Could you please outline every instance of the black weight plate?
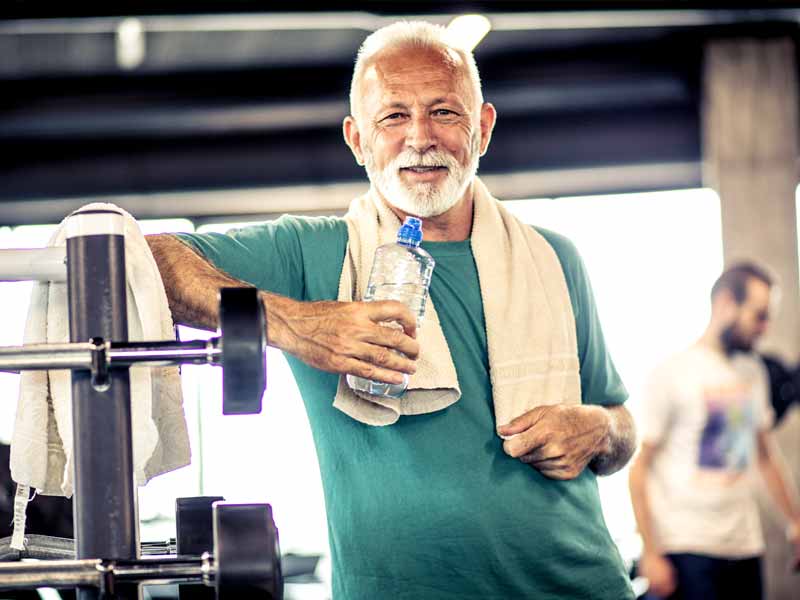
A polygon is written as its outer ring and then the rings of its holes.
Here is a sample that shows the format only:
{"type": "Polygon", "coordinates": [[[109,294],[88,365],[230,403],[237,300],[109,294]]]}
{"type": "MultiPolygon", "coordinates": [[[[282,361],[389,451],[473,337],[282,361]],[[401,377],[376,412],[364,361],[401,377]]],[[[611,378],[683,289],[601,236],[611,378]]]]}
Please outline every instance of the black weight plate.
{"type": "Polygon", "coordinates": [[[223,414],[256,414],[261,412],[263,394],[266,387],[266,359],[265,318],[263,306],[259,299],[257,290],[253,288],[223,288],[220,293],[220,306],[219,313],[221,336],[223,379],[223,414]]]}
{"type": "Polygon", "coordinates": [[[213,506],[213,529],[217,598],[221,600],[245,599],[262,600],[283,600],[283,589],[278,532],[273,520],[270,504],[233,504],[217,502],[213,506]]]}

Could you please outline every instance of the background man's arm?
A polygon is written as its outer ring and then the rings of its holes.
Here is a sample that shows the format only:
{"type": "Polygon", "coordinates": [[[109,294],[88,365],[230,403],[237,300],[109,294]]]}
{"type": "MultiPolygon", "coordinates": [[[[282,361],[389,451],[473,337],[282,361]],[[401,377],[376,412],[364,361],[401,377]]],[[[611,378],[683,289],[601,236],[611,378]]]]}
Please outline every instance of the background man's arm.
{"type": "Polygon", "coordinates": [[[637,524],[643,543],[643,550],[639,565],[639,573],[649,580],[649,591],[658,596],[668,596],[674,592],[677,584],[676,574],[672,565],[665,556],[654,530],[647,490],[647,481],[653,460],[658,451],[658,446],[652,443],[644,442],[630,469],[629,482],[632,503],[637,524]]]}
{"type": "MultiPolygon", "coordinates": [[[[267,318],[267,344],[288,352],[314,367],[336,373],[348,373],[367,378],[397,383],[402,382],[402,373],[413,373],[416,369],[414,362],[420,350],[415,338],[415,320],[409,309],[399,302],[302,302],[261,290],[260,294],[267,318]],[[389,328],[380,325],[381,321],[398,321],[404,329],[389,328]]],[[[213,330],[218,326],[218,294],[221,287],[253,287],[219,270],[172,234],[146,236],[162,277],[175,322],[213,330]]]]}
{"type": "Polygon", "coordinates": [[[549,405],[535,408],[505,425],[498,427],[498,433],[504,437],[514,436],[504,442],[504,450],[511,456],[531,465],[548,477],[556,479],[571,479],[577,477],[588,464],[597,474],[604,475],[617,471],[629,461],[635,449],[635,427],[629,411],[623,406],[577,405],[549,405]]]}
{"type": "Polygon", "coordinates": [[[800,567],[800,504],[797,497],[797,492],[788,476],[778,451],[774,446],[771,433],[767,430],[761,430],[758,434],[758,466],[770,495],[789,521],[789,537],[794,546],[795,554],[794,558],[795,568],[800,567]]]}

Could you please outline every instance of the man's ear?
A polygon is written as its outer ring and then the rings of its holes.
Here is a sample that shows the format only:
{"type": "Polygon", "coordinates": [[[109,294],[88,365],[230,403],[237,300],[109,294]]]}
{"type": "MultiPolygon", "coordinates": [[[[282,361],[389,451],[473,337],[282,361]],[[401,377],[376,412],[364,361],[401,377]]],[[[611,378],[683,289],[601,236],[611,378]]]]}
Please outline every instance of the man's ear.
{"type": "Polygon", "coordinates": [[[722,322],[728,324],[736,320],[739,308],[739,304],[736,299],[733,293],[730,289],[725,288],[720,290],[717,294],[714,300],[713,307],[722,322]]]}
{"type": "Polygon", "coordinates": [[[352,152],[358,165],[363,166],[364,164],[364,159],[361,144],[360,133],[355,119],[351,114],[343,120],[343,136],[346,143],[352,152]]]}
{"type": "Polygon", "coordinates": [[[481,140],[480,147],[480,156],[482,156],[486,153],[496,121],[496,108],[490,103],[484,102],[481,108],[480,119],[481,140]]]}

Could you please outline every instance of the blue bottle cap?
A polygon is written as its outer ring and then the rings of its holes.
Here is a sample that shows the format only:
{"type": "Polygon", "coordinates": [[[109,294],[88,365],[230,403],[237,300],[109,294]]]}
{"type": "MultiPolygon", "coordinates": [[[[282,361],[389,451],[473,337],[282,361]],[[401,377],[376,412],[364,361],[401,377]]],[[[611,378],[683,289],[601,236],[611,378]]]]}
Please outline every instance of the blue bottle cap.
{"type": "Polygon", "coordinates": [[[408,216],[405,219],[404,223],[398,231],[397,238],[397,243],[408,246],[418,247],[422,239],[422,221],[417,218],[408,216]]]}

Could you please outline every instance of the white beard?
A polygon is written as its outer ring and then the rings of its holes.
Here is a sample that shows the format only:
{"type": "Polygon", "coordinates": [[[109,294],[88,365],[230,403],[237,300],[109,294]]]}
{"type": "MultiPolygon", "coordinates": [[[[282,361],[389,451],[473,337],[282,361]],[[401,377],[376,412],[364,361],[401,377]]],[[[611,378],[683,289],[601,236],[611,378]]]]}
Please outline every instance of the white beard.
{"type": "Polygon", "coordinates": [[[369,148],[364,147],[365,168],[370,181],[390,204],[406,213],[422,218],[427,218],[440,215],[446,212],[460,200],[477,172],[480,154],[478,150],[479,140],[475,135],[472,143],[470,162],[463,167],[453,155],[441,150],[432,150],[421,154],[408,147],[382,170],[376,170],[373,154],[369,148]],[[411,166],[446,167],[448,171],[447,179],[440,184],[432,182],[422,182],[408,185],[400,176],[400,169],[411,166]]]}

